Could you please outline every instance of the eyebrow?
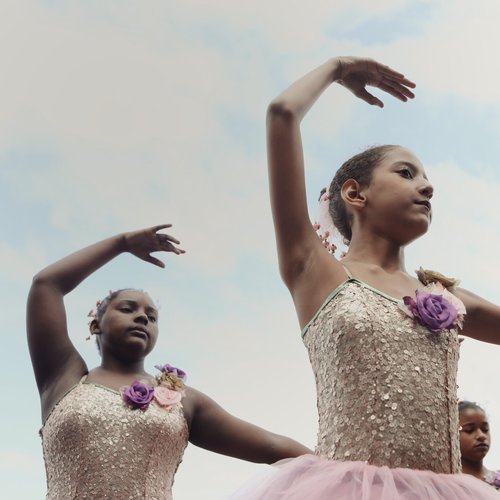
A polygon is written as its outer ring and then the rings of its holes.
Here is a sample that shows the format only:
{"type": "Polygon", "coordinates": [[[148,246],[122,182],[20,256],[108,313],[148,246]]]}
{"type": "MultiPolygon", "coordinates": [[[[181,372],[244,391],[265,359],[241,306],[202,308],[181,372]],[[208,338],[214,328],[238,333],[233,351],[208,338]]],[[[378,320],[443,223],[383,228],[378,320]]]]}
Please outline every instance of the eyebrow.
{"type": "MultiPolygon", "coordinates": [[[[413,173],[417,173],[420,172],[420,169],[414,164],[410,162],[406,161],[397,161],[399,162],[395,162],[394,165],[396,167],[402,166],[406,166],[410,168],[413,172],[413,173]]],[[[426,174],[424,172],[423,175],[424,179],[428,180],[428,178],[426,174]]]]}
{"type": "MultiPolygon", "coordinates": [[[[122,299],[119,301],[119,305],[123,303],[131,305],[137,307],[138,303],[138,302],[132,299],[122,299]]],[[[151,306],[147,306],[146,309],[147,312],[152,312],[156,314],[158,314],[158,310],[155,308],[151,306]]]]}

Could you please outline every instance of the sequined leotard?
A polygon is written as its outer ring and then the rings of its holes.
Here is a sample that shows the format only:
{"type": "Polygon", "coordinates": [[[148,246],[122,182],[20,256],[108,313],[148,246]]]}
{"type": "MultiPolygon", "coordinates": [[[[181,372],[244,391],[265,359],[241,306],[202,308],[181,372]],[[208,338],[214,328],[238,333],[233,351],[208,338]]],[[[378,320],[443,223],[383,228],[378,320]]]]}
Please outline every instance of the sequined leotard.
{"type": "Polygon", "coordinates": [[[402,313],[398,306],[398,301],[352,278],[332,293],[318,313],[304,330],[304,342],[308,350],[317,385],[319,424],[317,451],[320,455],[338,460],[361,460],[371,464],[455,473],[460,471],[460,461],[456,383],[458,356],[458,339],[455,331],[445,331],[435,334],[402,313]]]}
{"type": "Polygon", "coordinates": [[[41,431],[48,486],[47,500],[92,499],[121,499],[171,500],[173,479],[187,443],[189,433],[180,403],[167,410],[151,404],[146,411],[132,410],[124,405],[119,393],[92,383],[81,382],[60,401],[48,417],[41,431]]]}
{"type": "Polygon", "coordinates": [[[302,500],[306,498],[317,500],[464,500],[494,499],[498,495],[491,487],[469,475],[460,474],[458,408],[456,394],[456,379],[459,345],[456,330],[433,333],[400,310],[400,300],[389,296],[350,276],[344,283],[331,293],[317,313],[302,331],[316,380],[319,427],[316,455],[307,455],[278,463],[268,477],[246,485],[231,496],[231,500],[302,500]]]}

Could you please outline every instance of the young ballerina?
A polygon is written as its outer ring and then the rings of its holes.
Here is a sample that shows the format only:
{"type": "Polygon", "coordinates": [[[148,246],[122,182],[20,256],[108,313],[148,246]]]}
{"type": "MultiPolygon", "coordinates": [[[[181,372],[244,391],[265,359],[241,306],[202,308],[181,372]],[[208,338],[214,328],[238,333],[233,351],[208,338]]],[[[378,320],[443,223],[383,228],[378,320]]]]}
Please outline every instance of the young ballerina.
{"type": "Polygon", "coordinates": [[[89,328],[96,337],[102,361],[100,365],[90,371],[68,336],[63,298],[93,272],[123,252],[128,252],[162,268],[164,264],[149,253],[161,251],[183,254],[176,239],[159,231],[171,225],[160,225],[148,229],[120,234],[97,243],[68,256],[39,272],[34,278],[29,295],[27,309],[27,327],[30,352],[41,401],[43,427],[41,431],[48,486],[47,499],[170,499],[173,479],[188,441],[211,451],[255,462],[271,463],[286,457],[295,457],[311,451],[295,441],[269,432],[231,416],[207,396],[184,384],[185,372],[168,364],[160,364],[157,379],[144,370],[144,359],[154,348],[158,334],[158,311],[150,297],[142,291],[126,289],[111,293],[97,307],[89,328]]]}
{"type": "Polygon", "coordinates": [[[316,453],[279,464],[269,480],[249,491],[236,494],[235,498],[277,499],[330,498],[361,500],[496,498],[496,493],[484,483],[460,472],[456,375],[458,356],[457,328],[465,316],[463,334],[487,342],[500,344],[500,308],[454,285],[453,281],[433,272],[420,273],[421,282],[406,272],[403,247],[426,232],[431,222],[433,188],[418,157],[400,146],[383,146],[370,149],[351,158],[338,170],[323,199],[336,228],[349,243],[348,253],[340,262],[329,252],[311,224],[307,209],[300,122],[321,93],[336,81],[370,104],[384,107],[381,101],[365,89],[369,84],[403,101],[413,98],[413,83],[401,74],[370,59],[335,57],[295,82],[270,104],[267,117],[268,157],[271,199],[281,276],[291,293],[316,380],[319,427],[316,453]]]}
{"type": "Polygon", "coordinates": [[[459,410],[460,438],[460,445],[462,472],[469,474],[488,483],[496,489],[500,491],[500,471],[493,471],[489,470],[483,465],[483,461],[489,450],[490,444],[490,426],[485,412],[480,406],[473,402],[467,401],[461,401],[458,406],[459,410]]]}

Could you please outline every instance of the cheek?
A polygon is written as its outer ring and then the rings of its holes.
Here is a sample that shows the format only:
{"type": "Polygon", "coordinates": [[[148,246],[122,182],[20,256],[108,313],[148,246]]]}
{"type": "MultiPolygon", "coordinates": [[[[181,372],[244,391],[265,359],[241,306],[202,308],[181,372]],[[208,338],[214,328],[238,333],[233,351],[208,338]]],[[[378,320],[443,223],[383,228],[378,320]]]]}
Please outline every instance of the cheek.
{"type": "Polygon", "coordinates": [[[473,440],[473,439],[472,435],[464,433],[460,433],[460,445],[462,452],[466,451],[472,448],[473,440]]]}
{"type": "Polygon", "coordinates": [[[158,339],[159,333],[158,329],[155,329],[155,331],[151,332],[150,339],[150,347],[151,349],[155,346],[158,339]]]}

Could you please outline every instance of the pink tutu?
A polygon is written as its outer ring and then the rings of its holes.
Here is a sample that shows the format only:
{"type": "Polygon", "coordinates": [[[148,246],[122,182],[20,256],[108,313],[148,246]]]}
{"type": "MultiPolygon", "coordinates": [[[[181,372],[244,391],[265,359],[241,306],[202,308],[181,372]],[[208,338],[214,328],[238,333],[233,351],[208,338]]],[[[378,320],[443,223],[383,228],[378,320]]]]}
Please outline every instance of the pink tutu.
{"type": "Polygon", "coordinates": [[[363,462],[342,462],[329,460],[312,455],[305,455],[299,458],[283,460],[276,463],[268,474],[255,479],[231,496],[230,500],[305,500],[450,500],[477,500],[484,499],[499,500],[500,496],[492,487],[470,475],[462,474],[443,474],[419,470],[370,465],[363,462]]]}

